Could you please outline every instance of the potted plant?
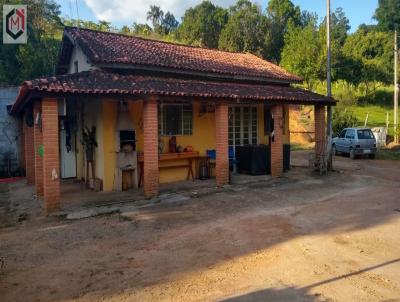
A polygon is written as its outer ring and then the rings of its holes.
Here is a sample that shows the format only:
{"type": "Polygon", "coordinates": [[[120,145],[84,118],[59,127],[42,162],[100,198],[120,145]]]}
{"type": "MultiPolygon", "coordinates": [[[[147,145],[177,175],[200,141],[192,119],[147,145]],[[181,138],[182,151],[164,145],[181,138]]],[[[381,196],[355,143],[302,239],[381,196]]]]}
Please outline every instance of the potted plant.
{"type": "Polygon", "coordinates": [[[98,145],[96,139],[96,127],[94,126],[90,129],[86,127],[85,126],[82,132],[82,138],[81,142],[85,149],[86,161],[93,161],[94,157],[94,150],[98,145]]]}

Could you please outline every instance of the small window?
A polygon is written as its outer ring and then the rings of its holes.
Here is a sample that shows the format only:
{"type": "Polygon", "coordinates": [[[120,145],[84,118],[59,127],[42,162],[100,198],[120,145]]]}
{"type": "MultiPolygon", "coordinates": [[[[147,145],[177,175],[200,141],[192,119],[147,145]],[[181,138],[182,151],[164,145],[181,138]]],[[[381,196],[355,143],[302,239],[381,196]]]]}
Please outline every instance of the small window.
{"type": "Polygon", "coordinates": [[[362,129],[364,130],[359,130],[357,131],[358,139],[373,139],[375,138],[374,135],[371,130],[367,129],[362,129]]]}
{"type": "Polygon", "coordinates": [[[192,130],[193,116],[192,105],[176,105],[162,104],[159,108],[159,131],[160,135],[170,136],[171,135],[192,135],[192,130]]]}
{"type": "Polygon", "coordinates": [[[78,61],[74,61],[74,72],[77,73],[78,73],[79,70],[78,61]]]}
{"type": "Polygon", "coordinates": [[[347,130],[342,130],[342,131],[339,136],[339,138],[345,138],[345,135],[347,130]]]}

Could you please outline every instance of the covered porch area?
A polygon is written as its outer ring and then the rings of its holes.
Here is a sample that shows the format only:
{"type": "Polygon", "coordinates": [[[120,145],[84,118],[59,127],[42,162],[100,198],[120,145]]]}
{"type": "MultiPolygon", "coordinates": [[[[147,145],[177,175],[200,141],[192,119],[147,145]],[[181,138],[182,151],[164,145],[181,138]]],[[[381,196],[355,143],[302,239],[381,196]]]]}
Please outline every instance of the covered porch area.
{"type": "MultiPolygon", "coordinates": [[[[325,107],[334,104],[334,100],[287,86],[243,84],[121,75],[93,71],[39,80],[23,87],[13,110],[24,119],[25,153],[28,183],[35,185],[37,197],[42,198],[47,212],[56,211],[71,202],[66,197],[68,190],[66,179],[79,181],[104,194],[108,192],[123,192],[116,199],[132,196],[155,197],[171,183],[198,179],[200,175],[200,165],[204,159],[210,159],[214,166],[208,176],[216,179],[203,182],[208,186],[224,186],[230,182],[230,171],[237,165],[236,152],[238,147],[250,145],[267,146],[271,177],[280,177],[284,170],[284,145],[290,145],[288,105],[293,104],[315,105],[316,158],[319,158],[325,147],[325,107]],[[85,146],[85,132],[91,130],[97,145],[92,151],[91,157],[85,146]]],[[[90,203],[91,197],[83,198],[93,192],[88,191],[83,194],[78,191],[73,193],[90,203]]]]}

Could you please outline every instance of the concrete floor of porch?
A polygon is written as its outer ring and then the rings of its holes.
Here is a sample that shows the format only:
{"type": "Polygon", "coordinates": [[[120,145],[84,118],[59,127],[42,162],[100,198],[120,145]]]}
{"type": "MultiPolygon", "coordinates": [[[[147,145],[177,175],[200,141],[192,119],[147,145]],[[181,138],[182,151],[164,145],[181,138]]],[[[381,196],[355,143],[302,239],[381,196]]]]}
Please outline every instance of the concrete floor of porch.
{"type": "MultiPolygon", "coordinates": [[[[102,192],[104,191],[96,192],[89,189],[84,182],[74,179],[61,180],[61,210],[67,212],[82,208],[99,207],[118,204],[119,203],[139,203],[146,202],[143,192],[143,188],[135,189],[119,192],[102,192]]],[[[160,184],[159,191],[159,195],[165,198],[173,194],[181,194],[193,196],[206,194],[215,191],[216,187],[215,179],[211,178],[206,180],[184,181],[162,184],[160,184]]],[[[261,175],[257,176],[234,173],[231,173],[231,185],[242,185],[255,182],[270,181],[271,175],[261,175]]]]}

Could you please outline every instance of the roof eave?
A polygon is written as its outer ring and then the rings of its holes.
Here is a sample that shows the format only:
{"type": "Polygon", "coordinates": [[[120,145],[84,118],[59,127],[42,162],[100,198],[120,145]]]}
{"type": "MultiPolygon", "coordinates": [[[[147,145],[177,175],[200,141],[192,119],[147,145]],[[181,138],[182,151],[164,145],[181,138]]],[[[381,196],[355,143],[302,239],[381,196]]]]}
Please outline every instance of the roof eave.
{"type": "Polygon", "coordinates": [[[230,103],[259,103],[278,104],[301,105],[314,105],[335,106],[337,101],[331,98],[309,100],[278,98],[275,99],[271,98],[242,98],[244,97],[235,98],[224,96],[212,96],[208,97],[204,96],[201,97],[193,95],[181,96],[172,96],[161,93],[117,93],[113,92],[111,93],[79,92],[62,92],[36,91],[27,89],[19,94],[16,101],[11,109],[10,115],[18,115],[23,110],[31,99],[37,97],[64,97],[80,95],[102,97],[116,97],[120,98],[121,96],[125,98],[141,100],[146,99],[150,96],[155,96],[160,100],[167,100],[171,98],[175,101],[179,98],[184,101],[196,99],[205,101],[220,100],[230,103]]]}
{"type": "Polygon", "coordinates": [[[31,92],[28,88],[26,84],[23,84],[20,88],[19,92],[15,101],[11,108],[10,113],[10,114],[15,116],[19,114],[29,100],[30,96],[30,92],[31,92]]]}

